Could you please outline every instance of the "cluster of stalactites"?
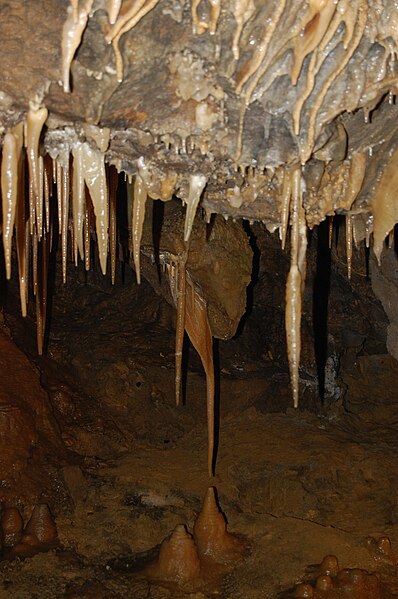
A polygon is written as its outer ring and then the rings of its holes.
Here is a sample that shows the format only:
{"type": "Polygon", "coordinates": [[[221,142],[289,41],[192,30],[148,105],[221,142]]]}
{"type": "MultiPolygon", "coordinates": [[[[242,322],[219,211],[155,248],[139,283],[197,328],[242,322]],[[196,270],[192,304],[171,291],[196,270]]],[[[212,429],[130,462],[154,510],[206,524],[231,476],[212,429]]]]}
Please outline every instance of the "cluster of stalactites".
{"type": "MultiPolygon", "coordinates": [[[[241,145],[243,124],[246,107],[252,102],[261,98],[277,79],[283,75],[290,75],[292,85],[296,87],[303,70],[304,59],[309,56],[308,67],[303,75],[306,79],[304,88],[298,97],[292,110],[294,131],[297,136],[301,133],[300,158],[303,165],[308,161],[312,153],[317,133],[318,117],[327,94],[338,77],[342,74],[358,47],[364,34],[368,17],[368,0],[310,0],[306,3],[306,11],[302,11],[301,3],[297,3],[297,18],[288,36],[278,34],[278,28],[291,9],[291,4],[284,0],[280,0],[263,27],[263,36],[253,47],[252,54],[236,73],[236,92],[242,99],[241,121],[237,152],[239,156],[241,145]],[[311,105],[305,127],[301,130],[301,122],[304,105],[314,90],[317,75],[325,63],[329,53],[329,44],[340,29],[341,23],[345,26],[343,40],[343,55],[334,68],[325,79],[311,105]],[[293,59],[290,69],[283,65],[277,69],[273,67],[288,51],[292,52],[293,59]]],[[[234,13],[237,27],[232,42],[232,49],[235,59],[239,59],[239,45],[243,28],[255,13],[254,3],[250,0],[236,0],[234,13]]]]}
{"type": "MultiPolygon", "coordinates": [[[[29,263],[30,254],[32,259],[33,291],[36,297],[38,350],[42,354],[46,317],[48,261],[53,242],[54,231],[58,229],[62,251],[62,270],[65,283],[67,272],[68,239],[71,238],[72,256],[76,266],[79,257],[84,260],[86,269],[90,269],[90,246],[91,228],[95,226],[101,270],[105,275],[109,251],[112,282],[115,278],[117,242],[116,203],[118,176],[115,167],[108,167],[105,162],[105,151],[110,138],[103,130],[89,131],[91,139],[83,141],[75,138],[68,149],[64,149],[52,159],[49,155],[43,155],[40,142],[42,131],[49,112],[45,107],[32,106],[28,112],[26,121],[17,125],[5,134],[2,147],[1,184],[3,222],[3,242],[7,279],[11,276],[12,241],[15,229],[19,273],[21,308],[24,317],[27,312],[29,263]]],[[[127,196],[131,202],[133,254],[138,283],[140,280],[140,247],[147,197],[166,201],[172,198],[177,176],[165,176],[164,185],[154,185],[153,177],[143,157],[137,160],[135,182],[127,182],[127,196]]],[[[184,234],[184,240],[188,242],[201,195],[206,184],[206,177],[199,173],[189,175],[184,234]]]]}

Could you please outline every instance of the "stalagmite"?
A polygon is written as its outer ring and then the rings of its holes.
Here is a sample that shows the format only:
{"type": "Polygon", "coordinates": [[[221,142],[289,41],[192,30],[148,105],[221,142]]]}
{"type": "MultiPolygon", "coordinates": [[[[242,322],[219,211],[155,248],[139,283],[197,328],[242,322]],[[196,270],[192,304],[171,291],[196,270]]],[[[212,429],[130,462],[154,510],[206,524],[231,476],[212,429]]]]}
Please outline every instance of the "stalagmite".
{"type": "Polygon", "coordinates": [[[28,112],[26,124],[26,143],[29,171],[29,185],[31,186],[29,202],[30,206],[31,232],[36,222],[36,214],[37,206],[42,204],[43,200],[42,193],[43,187],[40,180],[39,145],[40,137],[43,127],[48,115],[48,111],[46,107],[38,108],[31,106],[28,112]]]}
{"type": "Polygon", "coordinates": [[[292,226],[291,233],[291,265],[286,284],[286,305],[285,322],[289,365],[291,382],[293,394],[294,407],[298,407],[299,391],[299,369],[301,342],[301,336],[300,331],[302,308],[302,286],[305,280],[306,227],[305,226],[305,217],[302,205],[301,190],[301,169],[297,167],[292,170],[292,197],[291,222],[292,226]]]}
{"type": "Polygon", "coordinates": [[[141,281],[140,268],[140,250],[143,227],[145,216],[145,210],[147,198],[147,189],[141,176],[138,173],[135,178],[134,189],[134,193],[132,217],[132,229],[133,251],[133,256],[136,273],[137,282],[139,285],[141,281]]]}
{"type": "Polygon", "coordinates": [[[10,279],[11,273],[11,258],[12,242],[18,191],[18,153],[17,140],[13,133],[7,133],[4,137],[2,149],[1,174],[1,188],[2,202],[3,228],[2,232],[3,236],[4,255],[5,261],[7,279],[10,279]]]}
{"type": "Polygon", "coordinates": [[[398,220],[398,204],[397,200],[398,176],[398,148],[393,153],[387,166],[384,170],[372,201],[373,225],[373,249],[379,264],[384,241],[386,237],[393,229],[398,220]]]}
{"type": "Polygon", "coordinates": [[[25,531],[27,533],[35,535],[39,542],[46,545],[53,545],[57,540],[57,528],[53,517],[47,504],[37,504],[34,508],[31,517],[26,526],[25,531]]]}
{"type": "Polygon", "coordinates": [[[108,246],[108,224],[109,220],[108,197],[104,157],[104,154],[97,149],[92,149],[87,142],[82,145],[82,166],[84,174],[84,178],[88,188],[93,206],[96,219],[96,228],[99,257],[102,271],[105,276],[106,273],[108,246]]]}
{"type": "Polygon", "coordinates": [[[191,536],[187,531],[185,526],[181,524],[176,526],[171,535],[162,542],[157,561],[152,565],[147,568],[147,573],[150,577],[183,583],[193,580],[199,576],[200,572],[200,563],[195,544],[191,536]]]}
{"type": "Polygon", "coordinates": [[[86,0],[83,6],[79,7],[75,5],[68,6],[67,12],[68,14],[63,27],[62,38],[62,78],[63,88],[65,92],[70,92],[70,70],[71,64],[77,49],[81,42],[82,36],[87,24],[88,18],[93,4],[93,0],[86,0]]]}
{"type": "Polygon", "coordinates": [[[189,193],[186,202],[187,203],[186,212],[184,232],[184,241],[186,242],[189,240],[196,212],[200,199],[201,195],[206,184],[207,180],[205,176],[201,174],[190,175],[189,188],[189,193]]]}
{"type": "Polygon", "coordinates": [[[194,538],[200,559],[206,562],[211,562],[224,563],[233,562],[242,557],[245,549],[244,544],[234,535],[228,532],[225,518],[218,506],[215,487],[211,486],[207,490],[203,502],[201,511],[196,520],[194,527],[194,538]]]}

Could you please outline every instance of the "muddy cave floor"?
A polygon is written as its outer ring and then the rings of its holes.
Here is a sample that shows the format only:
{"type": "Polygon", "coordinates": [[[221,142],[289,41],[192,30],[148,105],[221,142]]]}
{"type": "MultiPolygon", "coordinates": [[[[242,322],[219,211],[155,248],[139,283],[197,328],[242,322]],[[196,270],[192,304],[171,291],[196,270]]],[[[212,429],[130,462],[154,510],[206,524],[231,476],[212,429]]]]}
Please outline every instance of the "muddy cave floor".
{"type": "MultiPolygon", "coordinates": [[[[398,597],[398,561],[379,556],[369,539],[387,535],[398,553],[398,363],[386,354],[383,338],[386,321],[380,306],[371,293],[369,281],[354,273],[351,286],[337,267],[332,270],[329,345],[335,344],[335,372],[329,376],[329,394],[322,405],[317,396],[311,351],[304,350],[300,409],[292,410],[283,337],[283,286],[287,260],[271,270],[274,249],[271,243],[258,271],[251,312],[236,339],[218,344],[220,379],[220,430],[215,483],[230,530],[247,538],[250,548],[244,561],[234,564],[226,575],[189,594],[176,588],[153,583],[138,574],[137,559],[158,545],[177,524],[186,523],[190,531],[209,482],[206,468],[205,379],[195,351],[189,350],[185,405],[177,409],[174,403],[174,312],[145,282],[137,288],[133,270],[119,266],[115,288],[97,273],[70,266],[66,287],[56,281],[49,335],[45,356],[36,355],[33,310],[25,321],[19,317],[15,282],[8,286],[1,336],[2,354],[23,362],[24,378],[39,381],[66,452],[55,442],[47,465],[40,469],[44,489],[35,496],[49,503],[57,523],[61,548],[26,559],[0,562],[0,597],[21,599],[67,597],[159,599],[220,597],[238,599],[290,597],[295,583],[311,576],[311,567],[328,554],[337,554],[341,567],[359,567],[382,575],[384,598],[398,597]]],[[[27,491],[14,490],[22,510],[29,510],[29,489],[38,484],[29,482],[29,468],[24,468],[19,485],[27,491]]],[[[15,387],[14,374],[2,364],[1,410],[15,387]]],[[[309,309],[304,315],[304,343],[311,343],[309,309]]]]}

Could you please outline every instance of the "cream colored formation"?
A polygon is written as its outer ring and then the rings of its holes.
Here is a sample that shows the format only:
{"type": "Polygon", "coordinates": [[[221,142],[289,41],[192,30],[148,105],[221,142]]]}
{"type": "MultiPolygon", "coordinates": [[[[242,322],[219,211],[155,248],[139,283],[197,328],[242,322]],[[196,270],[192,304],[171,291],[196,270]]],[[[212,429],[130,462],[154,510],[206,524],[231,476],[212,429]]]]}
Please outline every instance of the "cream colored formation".
{"type": "MultiPolygon", "coordinates": [[[[270,69],[287,51],[291,51],[290,79],[293,87],[304,79],[305,83],[293,109],[293,129],[300,149],[296,164],[280,167],[271,173],[280,183],[280,213],[279,234],[284,249],[290,222],[291,265],[286,286],[286,332],[294,405],[298,405],[299,389],[300,333],[302,294],[304,284],[307,225],[311,226],[342,208],[346,213],[347,267],[351,276],[352,246],[365,238],[368,246],[373,231],[373,247],[379,261],[385,237],[391,235],[398,220],[398,203],[396,199],[398,150],[392,152],[388,165],[375,187],[371,216],[351,209],[363,185],[369,155],[362,151],[354,153],[338,165],[328,160],[325,148],[317,151],[325,166],[319,190],[306,189],[302,167],[312,156],[319,126],[318,117],[327,94],[358,48],[366,27],[369,8],[367,0],[310,0],[297,7],[298,18],[287,39],[278,37],[278,27],[290,6],[289,0],[280,0],[266,23],[248,58],[235,76],[236,93],[241,99],[241,117],[238,141],[239,155],[245,115],[248,106],[262,96],[282,72],[270,69]],[[317,77],[328,56],[328,47],[337,32],[344,28],[341,59],[324,81],[303,120],[304,108],[314,89],[317,77]],[[303,200],[311,202],[313,196],[320,208],[312,223],[305,212],[303,200]]],[[[48,115],[44,103],[36,102],[30,105],[25,121],[5,132],[2,144],[1,180],[4,255],[7,279],[11,276],[12,241],[15,229],[22,315],[27,314],[29,257],[32,256],[33,291],[36,297],[38,349],[42,352],[46,318],[48,256],[52,246],[55,224],[49,214],[57,214],[62,253],[63,278],[66,282],[69,237],[75,265],[80,257],[90,269],[90,230],[95,227],[101,269],[105,275],[109,251],[112,282],[115,277],[117,238],[116,212],[117,170],[105,164],[105,156],[110,140],[110,130],[84,124],[80,135],[52,156],[44,155],[41,142],[48,115]],[[25,187],[28,191],[28,200],[25,204],[25,187]]],[[[133,254],[138,284],[140,280],[140,248],[147,198],[170,200],[177,189],[185,189],[186,219],[180,255],[164,258],[171,290],[177,310],[176,355],[176,400],[180,402],[182,344],[185,330],[201,356],[208,385],[208,469],[211,476],[213,465],[214,409],[214,375],[211,334],[206,303],[186,271],[190,235],[200,200],[206,192],[207,178],[201,171],[193,172],[186,176],[169,171],[159,180],[150,161],[142,155],[135,163],[136,177],[127,183],[127,194],[132,206],[132,232],[133,254]]],[[[120,37],[134,28],[161,0],[107,0],[105,4],[109,22],[104,32],[106,41],[114,46],[117,80],[123,80],[123,60],[119,47],[120,37]]],[[[65,93],[71,90],[70,73],[72,62],[92,12],[103,5],[92,0],[70,0],[62,35],[62,83],[65,93]]],[[[246,184],[228,189],[227,198],[233,208],[239,209],[242,203],[255,200],[267,176],[246,165],[237,166],[246,184]]],[[[237,26],[230,46],[233,57],[237,62],[242,54],[241,44],[245,28],[256,12],[253,0],[235,0],[231,8],[237,26]]],[[[215,35],[223,7],[220,0],[210,0],[206,17],[199,15],[199,3],[192,0],[191,9],[193,33],[215,35]]],[[[213,119],[204,127],[211,128],[213,119]]]]}

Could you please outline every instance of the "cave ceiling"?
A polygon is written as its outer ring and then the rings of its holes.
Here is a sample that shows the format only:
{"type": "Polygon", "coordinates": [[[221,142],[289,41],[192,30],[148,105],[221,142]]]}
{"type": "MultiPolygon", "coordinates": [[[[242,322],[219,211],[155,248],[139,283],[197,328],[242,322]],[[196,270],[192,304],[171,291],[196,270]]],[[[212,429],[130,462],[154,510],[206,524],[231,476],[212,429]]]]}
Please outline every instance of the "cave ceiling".
{"type": "MultiPolygon", "coordinates": [[[[95,222],[100,265],[105,274],[109,249],[113,271],[116,243],[111,195],[117,184],[117,173],[125,173],[128,187],[127,200],[133,207],[131,248],[139,278],[140,259],[157,259],[145,245],[140,252],[146,198],[167,201],[178,197],[186,207],[185,222],[175,219],[184,242],[202,237],[194,221],[198,207],[208,223],[214,213],[228,218],[262,222],[271,233],[278,230],[283,248],[288,234],[292,262],[286,288],[286,324],[289,359],[295,403],[298,398],[298,374],[302,288],[305,281],[306,230],[337,214],[345,215],[348,270],[353,245],[365,240],[379,260],[386,236],[392,235],[398,216],[396,189],[398,184],[397,79],[398,5],[393,0],[279,0],[271,2],[248,0],[44,0],[37,2],[13,0],[0,3],[0,38],[3,46],[0,73],[0,131],[2,142],[1,184],[6,275],[10,277],[12,237],[15,225],[22,310],[26,314],[27,288],[27,248],[32,240],[34,290],[38,298],[38,344],[41,352],[45,319],[47,256],[51,245],[50,198],[54,179],[65,274],[67,237],[70,217],[75,261],[80,257],[89,263],[85,242],[90,235],[90,219],[95,222]],[[92,202],[91,217],[85,201],[88,190],[92,202]],[[21,188],[27,190],[26,200],[20,200],[21,188]]],[[[178,305],[178,268],[187,267],[192,287],[196,285],[207,299],[211,333],[221,338],[232,337],[243,312],[245,288],[250,278],[250,252],[241,230],[227,234],[218,224],[212,237],[225,240],[225,263],[230,259],[240,281],[235,295],[210,283],[204,271],[220,272],[219,260],[201,268],[198,263],[205,254],[200,243],[188,258],[172,263],[182,253],[170,238],[168,251],[157,258],[168,271],[171,296],[178,305]]]]}

